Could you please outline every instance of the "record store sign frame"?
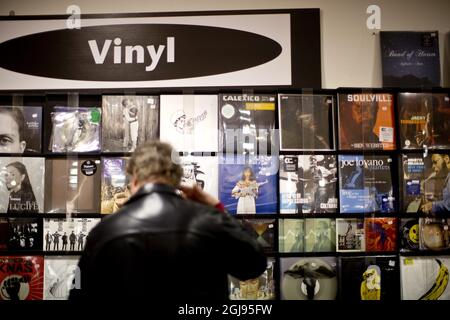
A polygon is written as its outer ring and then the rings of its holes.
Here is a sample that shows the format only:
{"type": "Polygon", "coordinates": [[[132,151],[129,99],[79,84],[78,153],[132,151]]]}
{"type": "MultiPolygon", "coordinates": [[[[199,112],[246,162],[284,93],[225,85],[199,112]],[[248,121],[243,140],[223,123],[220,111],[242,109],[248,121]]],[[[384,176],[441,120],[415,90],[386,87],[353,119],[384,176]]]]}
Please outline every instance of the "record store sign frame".
{"type": "Polygon", "coordinates": [[[67,16],[46,16],[0,17],[0,90],[148,88],[233,87],[269,87],[276,86],[321,88],[320,29],[320,9],[315,9],[228,11],[140,14],[81,15],[81,29],[67,29],[67,16]]]}

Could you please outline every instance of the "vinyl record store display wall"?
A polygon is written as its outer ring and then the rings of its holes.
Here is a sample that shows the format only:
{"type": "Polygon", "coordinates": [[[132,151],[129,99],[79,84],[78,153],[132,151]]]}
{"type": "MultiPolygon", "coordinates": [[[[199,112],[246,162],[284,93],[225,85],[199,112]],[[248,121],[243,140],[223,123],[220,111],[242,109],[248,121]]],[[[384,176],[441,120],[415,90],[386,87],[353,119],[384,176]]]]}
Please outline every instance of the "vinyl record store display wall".
{"type": "MultiPolygon", "coordinates": [[[[122,17],[123,22],[118,26],[118,17],[88,18],[81,32],[65,30],[61,25],[64,19],[36,20],[34,28],[45,28],[45,32],[31,32],[25,25],[12,37],[12,27],[21,20],[1,19],[0,54],[6,57],[0,63],[0,264],[10,267],[0,269],[0,300],[65,300],[76,275],[76,265],[91,230],[108,214],[115,214],[125,205],[130,195],[126,166],[132,152],[144,141],[156,138],[169,142],[182,152],[183,183],[197,185],[220,199],[226,208],[261,245],[268,258],[267,270],[257,278],[245,281],[229,277],[229,298],[233,300],[349,300],[450,299],[448,276],[450,265],[450,88],[412,88],[429,80],[410,76],[409,89],[400,88],[402,79],[386,71],[386,88],[355,88],[321,89],[319,9],[168,14],[122,17]],[[38,52],[24,64],[19,64],[25,53],[17,51],[39,41],[52,42],[63,41],[66,46],[48,57],[38,52]],[[71,67],[55,68],[70,58],[78,59],[78,72],[71,67]],[[133,43],[126,37],[130,30],[137,33],[133,43]],[[161,37],[145,37],[152,30],[157,30],[161,37]],[[196,57],[190,47],[206,50],[196,57]],[[218,39],[208,37],[212,27],[218,39]],[[160,58],[150,54],[162,51],[160,58]],[[14,291],[11,282],[19,283],[14,291]]],[[[417,36],[409,34],[397,41],[398,33],[383,36],[381,50],[398,50],[399,43],[415,44],[417,36]]],[[[424,32],[421,43],[434,52],[434,37],[424,32]]],[[[400,61],[394,60],[383,63],[383,70],[390,70],[400,61]]],[[[429,76],[431,82],[437,81],[432,71],[429,76]]]]}

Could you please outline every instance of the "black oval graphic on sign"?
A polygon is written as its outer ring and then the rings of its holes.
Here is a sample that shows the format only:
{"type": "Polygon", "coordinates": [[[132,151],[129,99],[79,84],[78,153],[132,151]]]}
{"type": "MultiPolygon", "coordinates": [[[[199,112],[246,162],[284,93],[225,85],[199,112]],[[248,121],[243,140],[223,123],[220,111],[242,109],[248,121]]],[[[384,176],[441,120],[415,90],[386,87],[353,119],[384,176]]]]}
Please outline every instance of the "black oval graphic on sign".
{"type": "Polygon", "coordinates": [[[254,33],[225,28],[189,25],[161,24],[130,24],[83,27],[78,30],[63,29],[34,34],[12,39],[0,44],[0,67],[16,72],[38,76],[63,79],[99,81],[139,81],[162,80],[188,78],[221,74],[250,68],[269,62],[281,54],[282,48],[276,41],[254,33]]]}

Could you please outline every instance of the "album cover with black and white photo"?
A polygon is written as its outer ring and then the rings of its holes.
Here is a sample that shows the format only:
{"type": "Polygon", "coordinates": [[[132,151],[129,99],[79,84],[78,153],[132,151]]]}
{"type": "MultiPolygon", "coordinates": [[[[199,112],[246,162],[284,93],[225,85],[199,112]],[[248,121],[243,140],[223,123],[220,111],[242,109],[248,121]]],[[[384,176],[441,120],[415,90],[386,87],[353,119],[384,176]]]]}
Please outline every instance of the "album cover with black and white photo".
{"type": "Polygon", "coordinates": [[[160,104],[162,112],[160,114],[160,137],[161,141],[170,143],[175,150],[179,152],[218,152],[218,95],[160,95],[160,104]]]}
{"type": "Polygon", "coordinates": [[[337,164],[335,155],[323,155],[315,154],[313,155],[298,155],[292,156],[284,155],[280,156],[279,186],[280,188],[280,214],[304,214],[327,213],[335,213],[338,207],[337,188],[337,164]]]}
{"type": "Polygon", "coordinates": [[[9,218],[8,229],[8,250],[21,251],[27,251],[42,250],[42,218],[9,218]]]}
{"type": "Polygon", "coordinates": [[[83,251],[89,233],[101,219],[99,218],[72,218],[70,219],[44,219],[43,228],[43,245],[44,251],[83,251]]]}
{"type": "Polygon", "coordinates": [[[46,159],[45,165],[46,167],[46,174],[45,183],[46,187],[45,200],[45,213],[100,213],[101,203],[101,162],[99,158],[70,158],[68,159],[46,159]]]}
{"type": "Polygon", "coordinates": [[[81,286],[79,270],[78,268],[79,256],[45,256],[44,259],[45,270],[44,275],[44,300],[67,300],[71,289],[81,286]]]}
{"type": "Polygon", "coordinates": [[[105,95],[102,101],[102,152],[133,152],[137,146],[146,141],[159,138],[159,96],[119,96],[105,95]]]}
{"type": "Polygon", "coordinates": [[[280,139],[280,150],[287,151],[318,150],[335,150],[334,137],[334,99],[332,95],[307,94],[278,94],[279,105],[278,110],[279,117],[280,139]]]}
{"type": "Polygon", "coordinates": [[[16,214],[29,213],[42,213],[44,208],[44,177],[46,176],[44,158],[24,157],[2,157],[0,160],[0,213],[16,214]]]}
{"type": "Polygon", "coordinates": [[[179,158],[183,169],[182,183],[189,185],[196,185],[200,186],[203,190],[217,198],[218,198],[218,165],[218,156],[184,156],[179,158]]]}
{"type": "Polygon", "coordinates": [[[341,252],[361,252],[365,251],[365,237],[364,218],[337,218],[336,221],[336,237],[337,235],[336,244],[336,251],[341,252]]]}
{"type": "Polygon", "coordinates": [[[22,153],[26,154],[33,153],[41,153],[42,119],[42,107],[38,106],[0,106],[0,153],[22,153]]]}
{"type": "Polygon", "coordinates": [[[220,94],[219,97],[220,108],[219,113],[219,150],[225,153],[238,154],[270,154],[272,149],[271,146],[276,142],[271,140],[275,137],[275,117],[276,95],[240,94],[220,94]]]}

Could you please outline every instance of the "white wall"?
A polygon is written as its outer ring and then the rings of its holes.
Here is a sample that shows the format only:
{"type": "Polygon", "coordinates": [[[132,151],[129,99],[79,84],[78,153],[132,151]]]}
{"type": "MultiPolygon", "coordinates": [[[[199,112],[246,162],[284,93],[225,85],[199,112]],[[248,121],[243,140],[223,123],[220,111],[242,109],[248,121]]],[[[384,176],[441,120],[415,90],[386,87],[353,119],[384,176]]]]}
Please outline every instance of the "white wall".
{"type": "Polygon", "coordinates": [[[450,86],[450,52],[449,37],[444,41],[450,30],[450,0],[444,0],[329,0],[170,0],[44,0],[0,0],[0,15],[8,15],[11,9],[18,15],[65,14],[66,8],[73,4],[80,6],[83,13],[106,13],[218,10],[251,9],[296,8],[320,8],[322,25],[322,85],[326,88],[334,88],[342,86],[367,87],[381,87],[381,61],[379,47],[379,36],[366,28],[366,7],[371,4],[378,4],[381,8],[381,30],[438,30],[440,34],[441,66],[443,73],[443,86],[450,86]]]}

